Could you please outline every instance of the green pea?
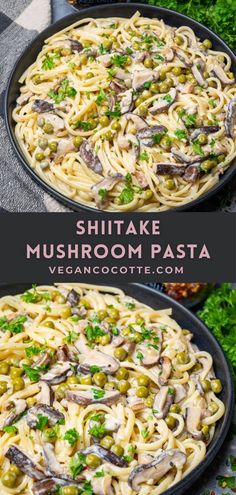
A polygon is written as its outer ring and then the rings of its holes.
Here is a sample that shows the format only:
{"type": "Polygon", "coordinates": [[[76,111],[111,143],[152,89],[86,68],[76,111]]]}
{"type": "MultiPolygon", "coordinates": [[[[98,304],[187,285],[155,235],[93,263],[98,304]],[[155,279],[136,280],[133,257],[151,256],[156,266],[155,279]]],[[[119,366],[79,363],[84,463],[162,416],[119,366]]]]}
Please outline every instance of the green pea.
{"type": "Polygon", "coordinates": [[[136,320],[136,324],[140,326],[144,324],[145,322],[145,321],[141,316],[137,316],[136,320]]]}
{"type": "Polygon", "coordinates": [[[177,404],[172,404],[170,407],[170,412],[175,413],[177,414],[181,412],[181,407],[177,404]]]}
{"type": "Polygon", "coordinates": [[[174,86],[174,82],[172,78],[168,77],[165,82],[167,84],[168,84],[169,87],[173,87],[174,86]]]}
{"type": "Polygon", "coordinates": [[[133,48],[136,52],[137,51],[140,49],[140,46],[138,42],[134,42],[133,44],[133,48]]]}
{"type": "Polygon", "coordinates": [[[222,390],[222,384],[220,379],[215,379],[211,381],[211,388],[213,392],[217,394],[221,392],[222,390]]]}
{"type": "Polygon", "coordinates": [[[162,137],[160,141],[160,146],[166,150],[170,150],[172,144],[171,140],[169,136],[166,135],[162,137]]]}
{"type": "Polygon", "coordinates": [[[107,449],[111,449],[111,448],[115,443],[115,441],[112,436],[108,435],[104,436],[100,442],[101,446],[107,449]]]}
{"type": "Polygon", "coordinates": [[[7,382],[5,381],[0,381],[0,396],[4,394],[7,390],[7,382]]]}
{"type": "Polygon", "coordinates": [[[174,37],[174,42],[179,46],[183,44],[183,40],[182,36],[178,35],[174,37]]]}
{"type": "Polygon", "coordinates": [[[152,83],[150,87],[150,91],[153,93],[159,93],[160,88],[158,83],[152,83]]]}
{"type": "Polygon", "coordinates": [[[118,309],[116,308],[110,308],[109,311],[109,316],[113,319],[117,321],[117,319],[118,321],[120,317],[120,313],[118,309]]]}
{"type": "Polygon", "coordinates": [[[165,180],[165,186],[168,190],[172,190],[175,189],[175,183],[173,179],[167,179],[169,180],[165,180]]]}
{"type": "Polygon", "coordinates": [[[34,84],[38,85],[39,84],[43,81],[41,81],[41,76],[38,74],[36,74],[33,78],[33,80],[34,84]]]}
{"type": "Polygon", "coordinates": [[[9,471],[17,476],[18,476],[23,473],[21,471],[15,464],[11,464],[9,468],[9,471]]]}
{"type": "Polygon", "coordinates": [[[13,390],[15,392],[19,391],[25,388],[25,383],[23,378],[19,377],[17,378],[15,378],[12,380],[13,390]]]}
{"type": "Polygon", "coordinates": [[[234,73],[232,72],[228,72],[226,73],[229,79],[234,79],[234,73]]]}
{"type": "Polygon", "coordinates": [[[128,66],[132,64],[132,59],[129,55],[126,60],[125,65],[128,66]]]}
{"type": "Polygon", "coordinates": [[[2,361],[0,364],[0,374],[7,375],[9,372],[9,364],[6,362],[2,361]]]}
{"type": "Polygon", "coordinates": [[[80,301],[80,305],[84,307],[86,308],[84,309],[90,309],[91,305],[90,307],[90,302],[85,298],[81,298],[80,301]]]}
{"type": "Polygon", "coordinates": [[[62,56],[67,56],[71,55],[71,50],[68,46],[68,48],[62,48],[61,51],[62,56]]]}
{"type": "Polygon", "coordinates": [[[86,457],[85,461],[88,467],[92,468],[93,469],[97,468],[101,463],[101,458],[94,454],[88,454],[86,457]]]}
{"type": "Polygon", "coordinates": [[[217,404],[213,402],[211,402],[208,407],[208,410],[213,414],[215,414],[218,410],[219,408],[217,404]]]}
{"type": "Polygon", "coordinates": [[[114,350],[114,355],[118,360],[123,361],[125,360],[128,354],[126,350],[124,348],[120,347],[118,347],[118,348],[114,350]]]}
{"type": "Polygon", "coordinates": [[[111,341],[111,336],[108,334],[105,335],[100,337],[99,342],[102,346],[108,345],[111,341]]]}
{"type": "Polygon", "coordinates": [[[206,393],[209,392],[211,388],[211,384],[209,380],[203,380],[199,383],[201,383],[202,388],[206,393]]]}
{"type": "Polygon", "coordinates": [[[104,48],[108,49],[111,48],[113,41],[110,39],[106,39],[108,40],[104,40],[102,44],[103,44],[104,48]]]}
{"type": "Polygon", "coordinates": [[[18,367],[13,367],[13,365],[10,369],[10,376],[12,379],[22,376],[23,372],[23,369],[18,367]]]}
{"type": "Polygon", "coordinates": [[[62,495],[77,495],[79,494],[79,490],[78,487],[74,486],[64,486],[61,491],[62,495]]]}
{"type": "Polygon", "coordinates": [[[108,116],[104,115],[105,116],[100,117],[99,122],[102,127],[106,127],[108,126],[110,121],[108,116]]]}
{"type": "Polygon", "coordinates": [[[225,160],[225,155],[223,154],[219,155],[217,158],[217,162],[220,163],[225,160]]]}
{"type": "Polygon", "coordinates": [[[90,78],[94,77],[94,73],[92,72],[88,72],[86,75],[86,79],[90,79],[90,78]]]}
{"type": "Polygon", "coordinates": [[[65,297],[58,291],[53,291],[51,295],[53,301],[59,303],[64,303],[65,301],[65,297]]]}
{"type": "Polygon", "coordinates": [[[37,125],[40,127],[44,127],[45,123],[45,119],[43,118],[39,118],[37,122],[37,125]]]}
{"type": "Polygon", "coordinates": [[[161,83],[160,86],[160,93],[167,93],[169,91],[169,87],[168,84],[164,83],[161,83]]]}
{"type": "Polygon", "coordinates": [[[146,90],[144,90],[142,94],[142,97],[144,101],[145,101],[150,98],[152,97],[152,93],[150,91],[146,90]]]}
{"type": "Polygon", "coordinates": [[[176,424],[176,420],[173,416],[169,415],[168,415],[165,420],[168,427],[168,428],[172,430],[175,426],[176,424]]]}
{"type": "Polygon", "coordinates": [[[186,82],[186,75],[182,74],[178,77],[178,79],[179,83],[183,83],[182,84],[186,82]]]}
{"type": "Polygon", "coordinates": [[[150,381],[149,377],[145,376],[147,375],[139,375],[137,379],[138,385],[147,387],[148,385],[149,387],[150,381]]]}
{"type": "Polygon", "coordinates": [[[118,121],[114,121],[111,126],[112,129],[116,131],[119,131],[121,129],[121,125],[118,121]]]}
{"type": "Polygon", "coordinates": [[[120,457],[122,457],[124,454],[124,449],[121,445],[117,444],[116,444],[112,446],[111,449],[112,452],[120,457]]]}
{"type": "Polygon", "coordinates": [[[109,141],[112,141],[113,139],[114,133],[113,135],[112,131],[107,131],[104,136],[105,136],[105,139],[109,141]]]}
{"type": "Polygon", "coordinates": [[[92,378],[89,374],[88,376],[81,377],[80,379],[80,383],[84,385],[91,385],[92,383],[92,378]]]}
{"type": "Polygon", "coordinates": [[[55,327],[54,322],[50,320],[48,320],[44,322],[43,325],[44,326],[48,328],[54,329],[55,327]]]}
{"type": "Polygon", "coordinates": [[[101,372],[98,372],[93,375],[93,380],[92,378],[93,383],[100,387],[104,387],[104,386],[107,381],[107,377],[105,373],[101,372]]]}
{"type": "Polygon", "coordinates": [[[131,386],[129,381],[125,380],[120,380],[117,386],[118,390],[123,394],[127,393],[128,389],[129,391],[130,386],[131,386]]]}
{"type": "Polygon", "coordinates": [[[65,308],[63,308],[61,312],[61,317],[64,319],[66,319],[70,317],[71,315],[71,308],[67,307],[65,308]]]}
{"type": "Polygon", "coordinates": [[[123,329],[122,332],[123,336],[127,336],[130,335],[131,331],[132,330],[128,327],[127,327],[123,329]]]}
{"type": "Polygon", "coordinates": [[[16,485],[17,480],[17,476],[12,472],[10,471],[8,471],[2,476],[1,481],[3,485],[9,488],[14,488],[16,485]]]}
{"type": "Polygon", "coordinates": [[[142,340],[142,334],[139,332],[134,332],[132,336],[130,338],[131,341],[137,343],[141,342],[142,340]]]}
{"type": "Polygon", "coordinates": [[[210,87],[214,87],[215,89],[216,85],[216,82],[212,80],[211,79],[208,83],[208,84],[210,87]]]}
{"type": "Polygon", "coordinates": [[[209,76],[209,72],[205,71],[203,72],[203,76],[205,79],[209,78],[210,74],[209,76]]]}
{"type": "Polygon", "coordinates": [[[43,137],[38,140],[38,145],[41,149],[45,150],[47,148],[48,144],[48,140],[45,138],[43,137]]]}
{"type": "Polygon", "coordinates": [[[209,39],[205,39],[202,44],[203,44],[204,47],[208,49],[211,49],[212,47],[212,43],[209,39]]]}
{"type": "Polygon", "coordinates": [[[140,105],[139,110],[139,115],[142,116],[146,116],[148,111],[148,109],[146,105],[140,105]]]}
{"type": "Polygon", "coordinates": [[[136,389],[136,396],[140,398],[147,398],[149,393],[148,388],[144,386],[141,386],[136,389]]]}
{"type": "Polygon", "coordinates": [[[184,364],[188,363],[189,359],[188,355],[184,350],[183,352],[179,352],[176,357],[177,358],[177,362],[180,364],[184,364]]]}
{"type": "Polygon", "coordinates": [[[202,162],[200,167],[202,171],[207,172],[211,171],[217,164],[217,161],[213,159],[210,159],[206,160],[202,162]]]}
{"type": "Polygon", "coordinates": [[[47,442],[54,443],[57,439],[57,437],[55,429],[51,428],[47,428],[46,430],[45,428],[44,435],[45,437],[47,442]]]}
{"type": "Polygon", "coordinates": [[[124,380],[128,379],[129,375],[129,373],[127,369],[125,368],[120,367],[118,371],[116,373],[115,377],[119,380],[124,380]]]}
{"type": "Polygon", "coordinates": [[[144,402],[146,406],[147,407],[151,408],[153,407],[154,399],[150,394],[145,400],[144,402]]]}
{"type": "Polygon", "coordinates": [[[89,119],[88,122],[90,126],[91,129],[95,129],[97,126],[97,120],[93,119],[89,119]]]}
{"type": "Polygon", "coordinates": [[[145,189],[147,190],[143,191],[143,196],[145,200],[148,200],[152,198],[153,196],[153,191],[152,193],[151,189],[145,189]]]}
{"type": "Polygon", "coordinates": [[[146,57],[143,63],[146,69],[147,68],[153,68],[153,62],[151,58],[147,57],[147,59],[146,57]]]}
{"type": "Polygon", "coordinates": [[[73,139],[73,143],[75,147],[80,148],[81,145],[83,141],[83,138],[80,136],[75,136],[73,139]]]}
{"type": "Polygon", "coordinates": [[[142,96],[139,96],[135,101],[135,106],[136,108],[142,104],[144,100],[143,100],[142,96]]]}
{"type": "Polygon", "coordinates": [[[208,437],[209,433],[209,426],[207,425],[203,425],[202,429],[201,430],[204,436],[207,437],[208,437]]]}
{"type": "Polygon", "coordinates": [[[202,145],[206,144],[208,141],[207,136],[205,134],[201,133],[202,134],[199,134],[198,138],[198,142],[202,145]]]}
{"type": "Polygon", "coordinates": [[[52,134],[54,132],[54,128],[52,124],[48,122],[48,123],[46,122],[43,127],[44,132],[48,134],[52,134]]]}
{"type": "Polygon", "coordinates": [[[44,160],[45,156],[43,152],[37,152],[35,155],[35,159],[38,161],[40,161],[44,160]]]}
{"type": "Polygon", "coordinates": [[[182,71],[181,67],[177,66],[176,68],[175,66],[172,70],[172,73],[177,76],[180,76],[182,72],[182,71]]]}
{"type": "Polygon", "coordinates": [[[68,376],[66,383],[69,384],[78,384],[79,382],[79,380],[78,376],[70,376],[69,378],[68,376]]]}
{"type": "Polygon", "coordinates": [[[88,59],[89,58],[85,55],[87,54],[84,54],[80,55],[80,56],[79,60],[82,65],[85,65],[87,63],[88,59]]]}
{"type": "Polygon", "coordinates": [[[67,389],[67,385],[64,383],[63,383],[59,385],[56,390],[56,394],[58,399],[63,399],[65,396],[65,392],[67,389]]]}
{"type": "Polygon", "coordinates": [[[28,408],[30,408],[34,406],[37,401],[38,400],[34,397],[30,397],[26,399],[26,401],[28,408]]]}

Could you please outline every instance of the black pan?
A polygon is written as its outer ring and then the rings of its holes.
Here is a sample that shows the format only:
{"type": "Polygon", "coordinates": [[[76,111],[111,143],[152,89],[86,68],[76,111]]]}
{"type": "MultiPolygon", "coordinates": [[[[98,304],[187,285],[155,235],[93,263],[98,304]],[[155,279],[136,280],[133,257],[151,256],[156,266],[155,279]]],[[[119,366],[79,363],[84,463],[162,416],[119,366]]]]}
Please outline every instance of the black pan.
{"type": "MultiPolygon", "coordinates": [[[[165,491],[165,495],[182,495],[197,480],[211,463],[220,450],[225,439],[230,426],[233,414],[234,396],[234,386],[229,366],[225,356],[221,347],[207,327],[194,314],[177,302],[173,300],[164,294],[139,284],[128,284],[126,285],[117,285],[128,295],[156,309],[161,309],[172,308],[173,313],[173,317],[182,327],[190,330],[194,335],[194,342],[198,345],[200,349],[210,352],[214,360],[214,367],[217,377],[220,378],[223,384],[223,389],[219,397],[224,402],[226,410],[224,415],[217,425],[214,437],[209,447],[206,455],[203,461],[184,479],[179,482],[173,487],[165,491]]],[[[29,289],[29,284],[17,284],[10,286],[0,286],[0,297],[10,294],[17,294],[29,289]]]]}
{"type": "MultiPolygon", "coordinates": [[[[5,103],[5,112],[7,128],[12,144],[19,159],[26,170],[39,185],[46,191],[67,206],[76,211],[86,210],[91,212],[96,209],[84,205],[68,198],[45,183],[31,168],[26,161],[14,134],[14,122],[12,118],[12,113],[19,91],[20,86],[18,82],[19,78],[24,72],[35,60],[41,50],[45,40],[46,39],[62,29],[79,20],[88,17],[95,17],[93,18],[116,16],[131,17],[138,9],[142,16],[162,18],[167,24],[178,27],[184,25],[186,25],[193,29],[201,39],[208,38],[212,40],[214,49],[224,51],[230,56],[233,63],[232,69],[236,74],[236,56],[224,42],[223,40],[205,26],[194,20],[182,14],[168,9],[135,3],[129,4],[118,3],[109,5],[102,5],[83,10],[77,13],[68,16],[61,19],[46,29],[36,37],[23,53],[15,65],[9,80],[6,92],[5,103]]],[[[211,190],[199,198],[174,210],[178,211],[186,211],[198,206],[204,201],[208,199],[215,194],[232,179],[236,171],[236,159],[234,162],[220,179],[219,183],[214,186],[211,190]]]]}

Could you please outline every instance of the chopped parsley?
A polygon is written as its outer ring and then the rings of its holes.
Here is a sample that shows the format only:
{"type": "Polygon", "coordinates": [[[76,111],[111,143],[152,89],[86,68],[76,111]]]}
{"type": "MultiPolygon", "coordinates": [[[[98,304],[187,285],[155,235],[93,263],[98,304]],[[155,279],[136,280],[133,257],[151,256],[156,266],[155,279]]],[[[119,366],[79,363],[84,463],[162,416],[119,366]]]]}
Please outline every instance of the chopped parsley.
{"type": "Polygon", "coordinates": [[[95,478],[100,478],[105,476],[105,474],[103,470],[95,472],[94,477],[95,478]]]}
{"type": "MultiPolygon", "coordinates": [[[[73,330],[71,331],[69,331],[68,335],[62,339],[66,342],[71,343],[75,342],[78,338],[78,334],[73,330]]],[[[76,316],[75,314],[74,316],[76,316]]],[[[72,320],[72,317],[71,318],[72,320]]]]}
{"type": "Polygon", "coordinates": [[[211,107],[214,108],[216,107],[216,103],[214,99],[209,99],[208,102],[211,107]]]}
{"type": "Polygon", "coordinates": [[[144,86],[145,89],[149,89],[152,83],[152,81],[146,81],[143,86],[144,86]]]}
{"type": "Polygon", "coordinates": [[[175,388],[169,387],[168,389],[168,393],[167,391],[168,395],[174,395],[175,390],[173,389],[175,388]]]}
{"type": "Polygon", "coordinates": [[[199,155],[204,156],[204,152],[201,146],[198,141],[199,140],[195,140],[192,144],[192,148],[195,153],[199,155]]]}
{"type": "Polygon", "coordinates": [[[10,426],[5,426],[3,429],[3,431],[9,434],[14,433],[12,434],[16,434],[18,431],[17,427],[13,425],[8,425],[10,426]]]}
{"type": "Polygon", "coordinates": [[[54,68],[55,68],[55,60],[59,58],[60,58],[60,56],[56,54],[52,55],[46,54],[45,57],[42,62],[42,69],[45,70],[50,70],[54,68]]]}
{"type": "Polygon", "coordinates": [[[105,395],[105,391],[101,389],[98,389],[92,388],[93,398],[96,400],[102,399],[105,395]]]}
{"type": "Polygon", "coordinates": [[[107,72],[110,79],[111,77],[111,79],[115,76],[116,72],[115,66],[114,68],[107,69],[107,72]]]}
{"type": "Polygon", "coordinates": [[[94,437],[99,439],[103,437],[105,435],[106,431],[105,426],[102,424],[92,426],[89,430],[89,434],[94,437]]]}
{"type": "Polygon", "coordinates": [[[30,381],[35,382],[39,381],[40,377],[40,373],[38,369],[33,368],[26,364],[23,364],[22,367],[24,370],[26,374],[30,380],[30,381]]]}
{"type": "Polygon", "coordinates": [[[157,60],[164,61],[165,60],[163,56],[159,54],[155,54],[153,58],[157,60]]]}
{"type": "Polygon", "coordinates": [[[57,91],[53,90],[51,90],[48,92],[48,96],[54,100],[57,104],[61,103],[67,96],[70,97],[75,97],[75,96],[77,93],[76,89],[73,87],[69,86],[69,81],[68,79],[64,79],[61,83],[61,84],[58,90],[57,91]]]}
{"type": "Polygon", "coordinates": [[[16,334],[20,333],[24,331],[24,324],[27,319],[27,317],[25,316],[17,316],[16,318],[10,321],[8,321],[6,317],[4,317],[0,318],[0,330],[4,331],[8,331],[11,333],[16,334]]]}
{"type": "Polygon", "coordinates": [[[95,101],[97,105],[99,105],[100,106],[107,98],[105,91],[101,88],[95,101]]]}
{"type": "Polygon", "coordinates": [[[97,337],[104,336],[106,332],[98,325],[90,323],[86,326],[85,331],[86,337],[89,342],[89,344],[94,344],[97,338],[97,337]]]}
{"type": "Polygon", "coordinates": [[[32,286],[32,290],[29,290],[25,292],[21,295],[21,299],[25,302],[30,303],[36,303],[41,301],[42,300],[47,301],[51,299],[51,297],[49,293],[47,292],[40,293],[38,292],[35,284],[32,286]]]}
{"type": "Polygon", "coordinates": [[[138,351],[136,355],[136,357],[139,361],[140,359],[140,362],[142,362],[144,358],[144,355],[140,352],[142,351],[138,351]]]}
{"type": "Polygon", "coordinates": [[[125,66],[128,59],[128,56],[126,55],[120,55],[116,54],[111,57],[111,61],[114,66],[119,67],[123,67],[125,66]]]}
{"type": "Polygon", "coordinates": [[[78,128],[81,129],[86,132],[87,131],[91,130],[92,129],[92,125],[91,122],[87,121],[83,121],[79,119],[75,122],[74,121],[73,128],[76,129],[78,128]]]}
{"type": "Polygon", "coordinates": [[[113,110],[109,110],[105,112],[105,115],[112,118],[117,118],[121,117],[120,103],[116,103],[113,110]]]}
{"type": "Polygon", "coordinates": [[[144,439],[146,439],[149,435],[149,431],[147,427],[145,428],[142,430],[141,429],[141,434],[144,439]]]}
{"type": "Polygon", "coordinates": [[[124,188],[119,196],[119,201],[120,199],[121,204],[128,204],[133,201],[134,197],[134,191],[130,188],[124,188]]]}
{"type": "Polygon", "coordinates": [[[85,455],[78,452],[77,452],[74,457],[70,460],[69,467],[70,472],[74,480],[83,470],[85,465],[85,461],[86,457],[85,455]]]}
{"type": "Polygon", "coordinates": [[[93,366],[90,366],[90,373],[91,373],[93,374],[101,371],[101,368],[95,365],[91,365],[93,366]]]}
{"type": "Polygon", "coordinates": [[[127,308],[127,309],[131,310],[135,308],[135,304],[133,303],[127,302],[129,303],[125,303],[125,305],[127,308]]]}
{"type": "Polygon", "coordinates": [[[41,431],[43,431],[46,426],[48,422],[48,417],[41,414],[38,414],[38,420],[35,425],[35,428],[41,431]]]}
{"type": "Polygon", "coordinates": [[[186,131],[182,129],[177,129],[174,133],[175,135],[179,140],[186,139],[188,138],[186,131]]]}
{"type": "Polygon", "coordinates": [[[99,189],[98,193],[101,198],[102,201],[105,201],[107,198],[108,192],[106,188],[102,188],[100,189],[99,189]]]}
{"type": "Polygon", "coordinates": [[[26,355],[29,359],[30,358],[33,356],[38,355],[40,354],[42,350],[39,346],[34,345],[27,347],[25,350],[26,355]]]}
{"type": "Polygon", "coordinates": [[[157,133],[153,135],[152,140],[153,138],[153,143],[155,144],[159,144],[161,140],[162,136],[162,135],[161,133],[157,133]]]}
{"type": "Polygon", "coordinates": [[[125,50],[128,55],[132,54],[133,52],[133,51],[130,47],[126,47],[126,49],[125,50]]]}
{"type": "Polygon", "coordinates": [[[99,47],[99,51],[101,55],[109,53],[108,52],[108,51],[104,46],[102,43],[99,47]]]}
{"type": "Polygon", "coordinates": [[[196,124],[197,114],[187,114],[186,109],[185,111],[184,109],[179,112],[178,113],[179,116],[183,121],[187,128],[192,127],[194,127],[196,124]]]}
{"type": "Polygon", "coordinates": [[[74,428],[67,430],[64,436],[64,439],[72,446],[77,442],[79,438],[79,434],[77,430],[74,428]]]}
{"type": "Polygon", "coordinates": [[[162,100],[164,100],[168,102],[169,103],[173,102],[172,101],[172,97],[168,94],[166,95],[163,97],[162,96],[162,100]]]}
{"type": "Polygon", "coordinates": [[[223,488],[227,488],[225,487],[232,489],[232,490],[236,488],[236,477],[234,476],[217,476],[218,485],[223,488]]]}

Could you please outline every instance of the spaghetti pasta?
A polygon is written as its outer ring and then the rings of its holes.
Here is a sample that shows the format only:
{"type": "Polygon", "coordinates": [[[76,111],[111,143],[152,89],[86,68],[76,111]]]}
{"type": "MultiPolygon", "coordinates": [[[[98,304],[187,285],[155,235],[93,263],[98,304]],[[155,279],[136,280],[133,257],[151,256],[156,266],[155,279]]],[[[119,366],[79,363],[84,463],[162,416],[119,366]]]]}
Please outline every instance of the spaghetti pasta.
{"type": "Polygon", "coordinates": [[[225,52],[213,50],[211,40],[200,41],[188,26],[172,28],[159,19],[141,17],[138,12],[131,18],[83,19],[57,33],[47,40],[36,60],[20,78],[21,93],[13,113],[16,137],[27,162],[44,181],[65,196],[83,205],[111,211],[161,211],[181,206],[198,198],[212,188],[232,162],[236,155],[234,129],[236,108],[236,86],[230,58],[225,52]]]}
{"type": "Polygon", "coordinates": [[[191,331],[184,330],[171,317],[171,310],[156,310],[127,296],[120,289],[82,284],[56,284],[56,286],[44,286],[34,287],[23,294],[1,297],[0,302],[0,458],[1,469],[0,492],[5,494],[48,495],[57,493],[64,495],[92,494],[97,495],[158,495],[182,479],[203,460],[208,446],[214,435],[216,423],[224,415],[224,403],[215,395],[221,391],[220,381],[214,376],[212,355],[199,349],[191,341],[191,331]]]}

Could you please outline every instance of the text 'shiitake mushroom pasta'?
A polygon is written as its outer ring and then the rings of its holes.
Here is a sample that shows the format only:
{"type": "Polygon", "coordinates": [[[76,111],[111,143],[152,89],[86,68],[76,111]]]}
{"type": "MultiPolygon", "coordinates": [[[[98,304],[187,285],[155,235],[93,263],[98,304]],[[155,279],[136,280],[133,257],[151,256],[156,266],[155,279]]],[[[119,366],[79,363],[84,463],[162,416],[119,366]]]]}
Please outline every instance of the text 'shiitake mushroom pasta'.
{"type": "Polygon", "coordinates": [[[185,26],[174,28],[166,25],[163,20],[144,18],[138,12],[131,18],[84,19],[57,33],[47,40],[37,59],[21,77],[21,93],[13,113],[16,137],[28,163],[45,182],[70,199],[87,206],[114,211],[160,211],[181,206],[198,198],[213,187],[236,156],[235,130],[236,104],[236,86],[229,55],[221,51],[215,51],[210,40],[199,40],[191,28],[185,26]]]}
{"type": "Polygon", "coordinates": [[[0,455],[1,470],[0,492],[5,494],[44,495],[79,495],[84,493],[92,495],[158,495],[185,477],[204,459],[209,444],[214,436],[217,421],[224,415],[224,404],[217,396],[223,386],[214,373],[212,355],[199,349],[192,341],[191,329],[183,330],[171,316],[171,310],[155,310],[126,295],[120,289],[79,284],[58,284],[57,287],[47,286],[34,287],[23,294],[1,297],[0,302],[0,455]]]}

